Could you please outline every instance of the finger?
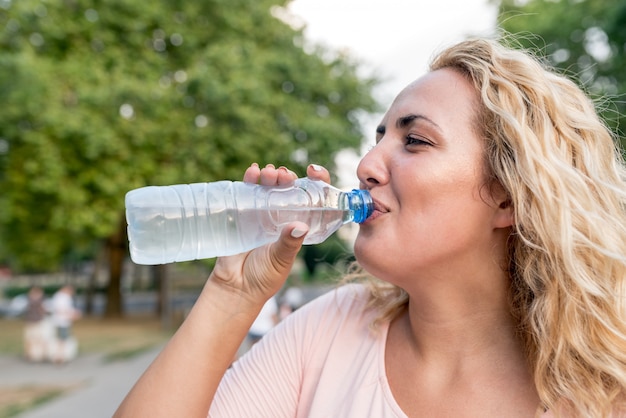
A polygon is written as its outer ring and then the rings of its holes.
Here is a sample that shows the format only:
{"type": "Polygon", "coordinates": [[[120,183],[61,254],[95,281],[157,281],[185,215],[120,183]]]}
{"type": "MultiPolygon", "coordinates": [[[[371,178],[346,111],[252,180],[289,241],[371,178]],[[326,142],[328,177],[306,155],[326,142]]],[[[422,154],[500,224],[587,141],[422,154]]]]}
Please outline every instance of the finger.
{"type": "Polygon", "coordinates": [[[281,166],[277,171],[277,176],[278,174],[277,180],[278,184],[283,185],[292,183],[293,181],[297,179],[297,175],[292,171],[288,169],[285,167],[281,166]]]}
{"type": "Polygon", "coordinates": [[[251,166],[247,168],[244,174],[243,180],[244,182],[253,183],[257,183],[259,179],[260,175],[260,169],[257,163],[252,163],[251,166]]]}
{"type": "Polygon", "coordinates": [[[310,164],[307,168],[307,176],[311,178],[321,180],[327,183],[330,183],[330,173],[323,167],[319,165],[315,164],[310,164]]]}
{"type": "Polygon", "coordinates": [[[305,223],[299,222],[294,222],[282,229],[279,240],[272,245],[270,252],[270,261],[277,272],[286,277],[289,273],[298,253],[301,248],[306,235],[310,229],[305,223]]]}
{"type": "Polygon", "coordinates": [[[278,177],[278,172],[273,164],[269,164],[260,170],[260,184],[267,186],[276,185],[278,177]]]}

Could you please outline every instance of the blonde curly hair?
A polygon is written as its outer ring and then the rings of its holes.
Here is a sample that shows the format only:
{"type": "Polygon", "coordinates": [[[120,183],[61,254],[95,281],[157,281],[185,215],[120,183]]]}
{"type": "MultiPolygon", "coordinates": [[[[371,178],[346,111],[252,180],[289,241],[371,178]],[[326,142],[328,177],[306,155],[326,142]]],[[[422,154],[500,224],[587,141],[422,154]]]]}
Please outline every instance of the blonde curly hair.
{"type": "MultiPolygon", "coordinates": [[[[626,245],[626,172],[616,139],[598,115],[591,99],[569,79],[557,73],[527,51],[510,48],[495,40],[476,39],[461,42],[442,51],[432,61],[430,71],[449,67],[463,74],[480,95],[480,107],[476,111],[476,130],[485,142],[485,166],[490,179],[504,187],[510,197],[516,220],[509,242],[510,299],[512,312],[518,322],[543,408],[555,411],[564,406],[573,416],[606,417],[623,404],[626,385],[626,323],[625,319],[626,245]]],[[[374,279],[369,282],[372,305],[381,310],[379,320],[387,320],[396,316],[409,302],[404,290],[374,279]]]]}

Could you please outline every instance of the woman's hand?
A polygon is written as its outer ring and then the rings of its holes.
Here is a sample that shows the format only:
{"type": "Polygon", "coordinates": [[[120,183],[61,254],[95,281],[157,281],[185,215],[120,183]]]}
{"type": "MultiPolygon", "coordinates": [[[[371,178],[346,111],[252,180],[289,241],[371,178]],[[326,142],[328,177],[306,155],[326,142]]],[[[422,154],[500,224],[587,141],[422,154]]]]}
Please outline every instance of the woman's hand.
{"type": "MultiPolygon", "coordinates": [[[[255,249],[249,252],[227,257],[222,257],[218,259],[210,279],[214,283],[229,289],[243,297],[247,297],[258,303],[263,302],[276,293],[284,283],[292,267],[294,261],[302,245],[305,236],[309,229],[308,225],[301,222],[292,222],[282,229],[279,241],[255,249]]],[[[261,169],[255,162],[244,173],[244,182],[257,183],[267,186],[278,185],[288,185],[298,178],[296,174],[284,167],[276,168],[272,165],[268,165],[261,169]]],[[[311,165],[306,169],[309,177],[329,182],[330,178],[328,171],[318,165],[311,165]]]]}

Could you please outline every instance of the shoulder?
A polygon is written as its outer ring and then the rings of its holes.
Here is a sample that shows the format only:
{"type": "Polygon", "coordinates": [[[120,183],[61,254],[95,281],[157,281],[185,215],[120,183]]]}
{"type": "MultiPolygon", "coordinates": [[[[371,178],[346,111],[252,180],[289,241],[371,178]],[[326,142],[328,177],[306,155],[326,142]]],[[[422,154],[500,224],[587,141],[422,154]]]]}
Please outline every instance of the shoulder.
{"type": "Polygon", "coordinates": [[[347,284],[336,287],[308,303],[295,313],[309,314],[311,312],[326,312],[332,314],[332,316],[343,316],[357,312],[365,313],[370,297],[370,293],[365,286],[358,284],[347,284]]]}
{"type": "Polygon", "coordinates": [[[371,331],[370,327],[375,317],[373,310],[367,307],[370,297],[369,291],[365,286],[358,284],[346,284],[333,289],[311,301],[290,315],[279,325],[288,329],[297,335],[296,340],[312,342],[324,340],[343,340],[362,337],[371,331]]]}

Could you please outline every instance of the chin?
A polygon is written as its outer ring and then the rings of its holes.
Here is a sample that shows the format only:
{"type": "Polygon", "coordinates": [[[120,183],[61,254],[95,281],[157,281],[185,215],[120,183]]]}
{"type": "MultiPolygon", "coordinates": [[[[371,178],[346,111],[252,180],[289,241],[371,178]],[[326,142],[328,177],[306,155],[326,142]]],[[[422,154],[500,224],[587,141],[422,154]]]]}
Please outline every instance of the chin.
{"type": "Polygon", "coordinates": [[[375,266],[378,261],[380,261],[380,246],[376,245],[368,245],[371,241],[365,239],[361,240],[358,237],[354,244],[354,256],[359,265],[369,273],[372,274],[375,269],[375,266]]]}
{"type": "Polygon", "coordinates": [[[354,256],[360,267],[370,275],[384,281],[397,286],[399,282],[406,278],[407,272],[400,268],[403,264],[402,257],[392,252],[378,241],[369,238],[357,237],[354,246],[354,256]]]}
{"type": "Polygon", "coordinates": [[[356,238],[353,247],[353,252],[356,259],[360,264],[362,264],[363,254],[363,249],[364,245],[363,240],[360,233],[359,233],[356,238]]]}

